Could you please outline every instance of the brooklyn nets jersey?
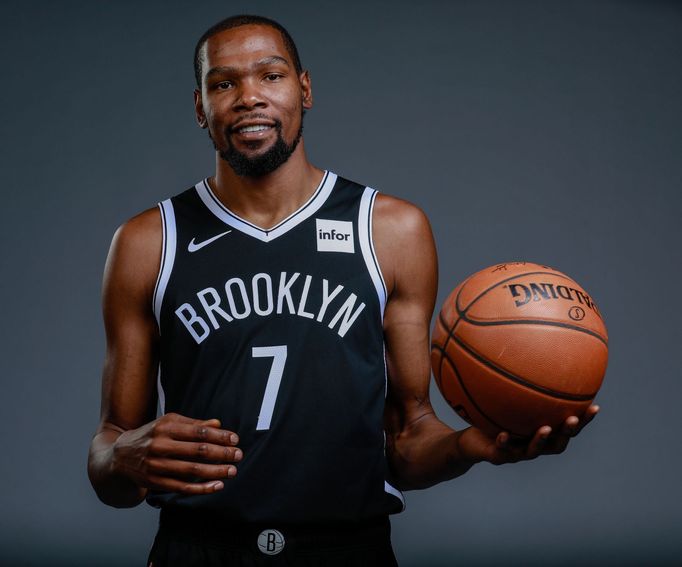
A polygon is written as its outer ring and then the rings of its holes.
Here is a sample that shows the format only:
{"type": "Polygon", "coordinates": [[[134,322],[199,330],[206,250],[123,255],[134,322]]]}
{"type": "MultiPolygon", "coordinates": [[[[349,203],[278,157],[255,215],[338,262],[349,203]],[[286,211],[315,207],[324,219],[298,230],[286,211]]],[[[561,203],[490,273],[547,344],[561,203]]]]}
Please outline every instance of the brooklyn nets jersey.
{"type": "Polygon", "coordinates": [[[154,295],[154,310],[160,329],[159,401],[163,412],[175,412],[197,419],[219,418],[223,428],[237,432],[244,455],[235,478],[225,480],[223,491],[199,496],[152,492],[148,499],[151,505],[207,509],[233,522],[330,522],[366,519],[403,510],[403,497],[387,480],[383,425],[386,379],[382,321],[387,295],[372,244],[371,215],[376,192],[327,171],[312,197],[298,211],[266,231],[235,215],[218,200],[206,181],[160,204],[164,230],[161,267],[154,295]]]}

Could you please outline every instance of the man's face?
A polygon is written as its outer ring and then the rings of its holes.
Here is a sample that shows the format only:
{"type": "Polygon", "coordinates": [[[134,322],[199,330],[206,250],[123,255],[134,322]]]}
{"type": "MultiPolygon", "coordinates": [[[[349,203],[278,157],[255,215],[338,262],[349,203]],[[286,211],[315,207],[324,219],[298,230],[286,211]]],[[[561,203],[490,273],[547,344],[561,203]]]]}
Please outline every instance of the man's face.
{"type": "Polygon", "coordinates": [[[286,161],[296,148],[302,132],[302,117],[304,110],[312,106],[310,83],[307,72],[298,75],[280,34],[276,29],[261,25],[246,25],[221,32],[208,39],[204,47],[201,92],[195,90],[195,105],[199,124],[207,129],[216,149],[238,175],[256,177],[270,173],[286,161]]]}

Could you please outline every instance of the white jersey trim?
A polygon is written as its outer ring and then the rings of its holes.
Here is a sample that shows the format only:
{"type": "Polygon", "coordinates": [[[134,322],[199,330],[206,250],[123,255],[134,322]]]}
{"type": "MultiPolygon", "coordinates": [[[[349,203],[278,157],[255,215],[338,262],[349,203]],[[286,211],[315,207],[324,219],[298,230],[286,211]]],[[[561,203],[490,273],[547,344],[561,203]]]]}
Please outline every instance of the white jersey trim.
{"type": "Polygon", "coordinates": [[[173,206],[171,200],[167,199],[159,204],[162,222],[163,237],[160,268],[153,296],[153,310],[161,333],[161,327],[160,318],[163,299],[170,277],[173,267],[176,251],[176,243],[177,239],[175,218],[173,206]]]}
{"type": "Polygon", "coordinates": [[[358,229],[360,246],[364,260],[378,296],[380,305],[381,318],[383,323],[384,311],[387,299],[387,292],[385,282],[376,255],[373,242],[373,235],[372,222],[373,208],[377,192],[370,187],[366,187],[362,196],[359,210],[358,223],[358,229]]]}
{"type": "Polygon", "coordinates": [[[401,501],[402,507],[401,513],[406,507],[404,498],[401,492],[385,480],[384,487],[384,491],[396,497],[401,501]]]}
{"type": "Polygon", "coordinates": [[[330,194],[337,180],[337,175],[329,171],[325,171],[322,179],[316,190],[307,202],[288,217],[269,229],[263,229],[243,219],[225,207],[212,191],[206,179],[196,184],[195,188],[201,200],[212,213],[223,222],[229,226],[246,234],[264,242],[269,242],[284,234],[317,212],[326,201],[330,194]]]}
{"type": "MultiPolygon", "coordinates": [[[[366,187],[361,198],[358,217],[358,231],[360,246],[365,263],[379,299],[382,325],[387,299],[387,290],[374,247],[373,238],[372,220],[374,203],[378,192],[370,187],[366,187]]],[[[405,501],[401,492],[385,480],[384,485],[385,492],[394,496],[400,500],[402,507],[401,511],[405,510],[405,501]]],[[[387,396],[388,382],[385,343],[384,341],[383,348],[385,391],[385,397],[387,396]]],[[[385,431],[384,433],[384,455],[385,453],[385,431]]]]}
{"type": "Polygon", "coordinates": [[[159,364],[159,368],[157,374],[157,387],[158,403],[159,407],[160,415],[165,415],[165,392],[162,385],[161,380],[161,369],[159,364]]]}

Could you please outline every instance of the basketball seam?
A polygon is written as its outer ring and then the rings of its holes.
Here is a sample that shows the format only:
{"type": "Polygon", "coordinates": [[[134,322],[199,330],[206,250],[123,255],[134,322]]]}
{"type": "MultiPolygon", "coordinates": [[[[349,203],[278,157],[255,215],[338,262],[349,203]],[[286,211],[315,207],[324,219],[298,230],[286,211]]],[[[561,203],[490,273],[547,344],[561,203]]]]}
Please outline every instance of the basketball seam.
{"type": "MultiPolygon", "coordinates": [[[[441,355],[440,359],[438,362],[438,373],[434,372],[434,377],[438,386],[438,387],[442,392],[442,383],[441,379],[442,369],[442,362],[443,360],[442,349],[439,347],[432,340],[431,345],[433,351],[434,347],[441,355]]],[[[449,339],[449,334],[447,328],[444,328],[447,334],[446,343],[449,339]]],[[[442,325],[442,321],[438,317],[437,322],[440,322],[442,325]]]]}
{"type": "Polygon", "coordinates": [[[436,345],[432,345],[441,352],[441,361],[446,359],[452,368],[459,383],[464,393],[471,403],[482,416],[495,427],[496,427],[501,431],[506,431],[512,435],[523,436],[520,434],[502,426],[490,418],[479,406],[474,399],[469,393],[462,379],[461,378],[456,365],[445,350],[436,345]]]}
{"type": "Polygon", "coordinates": [[[596,392],[592,394],[586,395],[571,394],[554,390],[529,382],[501,367],[494,364],[483,357],[479,354],[471,347],[455,335],[452,335],[452,339],[471,355],[486,366],[512,381],[528,388],[551,396],[557,398],[572,401],[588,401],[592,399],[596,396],[596,392]]]}
{"type": "MultiPolygon", "coordinates": [[[[441,358],[439,366],[439,388],[442,384],[440,378],[440,374],[442,373],[443,355],[446,351],[448,343],[452,337],[454,329],[462,318],[458,316],[453,323],[451,328],[448,326],[443,318],[441,310],[438,318],[443,326],[446,332],[446,338],[444,342],[443,346],[441,350],[441,358]]],[[[452,361],[448,361],[452,364],[456,374],[457,372],[452,361]]]]}
{"type": "Polygon", "coordinates": [[[555,326],[570,329],[590,335],[601,341],[604,345],[608,347],[608,341],[597,332],[567,323],[555,321],[532,319],[505,320],[491,321],[478,321],[470,319],[466,314],[462,313],[461,315],[461,319],[476,326],[485,326],[508,325],[525,324],[540,325],[555,326]]]}

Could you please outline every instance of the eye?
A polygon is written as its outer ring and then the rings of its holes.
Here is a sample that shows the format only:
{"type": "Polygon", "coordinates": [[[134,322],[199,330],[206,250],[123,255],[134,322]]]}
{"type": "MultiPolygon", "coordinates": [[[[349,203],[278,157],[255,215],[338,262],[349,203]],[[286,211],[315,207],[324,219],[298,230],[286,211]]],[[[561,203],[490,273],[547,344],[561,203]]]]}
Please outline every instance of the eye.
{"type": "Polygon", "coordinates": [[[215,89],[220,90],[225,90],[232,87],[233,83],[229,81],[223,81],[216,83],[214,86],[215,89]]]}
{"type": "Polygon", "coordinates": [[[282,78],[282,75],[277,73],[270,73],[266,75],[265,78],[267,81],[272,82],[282,78]]]}

